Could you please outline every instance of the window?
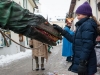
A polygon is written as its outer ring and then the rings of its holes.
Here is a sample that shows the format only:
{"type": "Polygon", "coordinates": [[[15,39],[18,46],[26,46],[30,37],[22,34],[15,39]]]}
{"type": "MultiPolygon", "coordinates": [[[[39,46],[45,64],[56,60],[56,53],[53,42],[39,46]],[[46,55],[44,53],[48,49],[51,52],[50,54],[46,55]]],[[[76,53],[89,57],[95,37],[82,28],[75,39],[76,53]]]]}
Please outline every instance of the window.
{"type": "Polygon", "coordinates": [[[8,38],[9,37],[11,38],[11,32],[9,30],[5,30],[4,32],[8,37],[5,37],[6,40],[4,40],[4,45],[8,47],[11,45],[11,39],[8,38]],[[8,42],[8,46],[7,44],[8,42]]]}
{"type": "Polygon", "coordinates": [[[39,10],[37,10],[37,13],[39,13],[39,10]]]}
{"type": "Polygon", "coordinates": [[[33,12],[35,12],[35,8],[33,8],[33,12]]]}
{"type": "Polygon", "coordinates": [[[28,42],[28,37],[26,37],[27,46],[28,44],[29,40],[28,42]]]}
{"type": "Polygon", "coordinates": [[[23,6],[26,10],[27,8],[27,0],[23,0],[23,6]]]}
{"type": "Polygon", "coordinates": [[[90,0],[86,0],[89,2],[90,4],[90,0]]]}
{"type": "Polygon", "coordinates": [[[35,0],[36,3],[39,3],[39,0],[35,0]]]}
{"type": "Polygon", "coordinates": [[[21,3],[19,1],[19,5],[21,5],[21,3]]]}

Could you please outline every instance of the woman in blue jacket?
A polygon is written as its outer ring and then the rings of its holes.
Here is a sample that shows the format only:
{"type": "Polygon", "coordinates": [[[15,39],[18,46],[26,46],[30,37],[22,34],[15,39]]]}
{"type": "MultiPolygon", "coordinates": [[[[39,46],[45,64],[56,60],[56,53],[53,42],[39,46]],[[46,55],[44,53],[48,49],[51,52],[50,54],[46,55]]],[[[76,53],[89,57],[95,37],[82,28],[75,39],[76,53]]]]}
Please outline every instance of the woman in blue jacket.
{"type": "Polygon", "coordinates": [[[97,71],[97,65],[96,54],[94,49],[95,45],[95,41],[97,36],[97,25],[99,25],[99,24],[92,14],[92,9],[89,4],[90,3],[86,2],[84,3],[78,7],[76,11],[77,17],[77,18],[79,21],[75,24],[76,28],[75,36],[74,34],[73,36],[69,34],[70,33],[66,31],[62,29],[62,28],[55,24],[53,25],[55,29],[57,29],[61,34],[62,35],[65,37],[66,37],[66,39],[73,43],[73,52],[74,56],[73,54],[72,64],[69,68],[69,70],[73,72],[78,73],[78,75],[94,75],[97,71]]]}
{"type": "MultiPolygon", "coordinates": [[[[72,57],[73,53],[72,48],[72,43],[69,41],[64,37],[63,36],[63,40],[62,51],[62,56],[67,57],[66,60],[66,61],[71,62],[72,62],[72,57]]],[[[71,30],[70,29],[72,25],[72,21],[71,23],[67,21],[66,20],[67,25],[65,25],[64,30],[68,32],[72,35],[75,33],[71,30]]]]}

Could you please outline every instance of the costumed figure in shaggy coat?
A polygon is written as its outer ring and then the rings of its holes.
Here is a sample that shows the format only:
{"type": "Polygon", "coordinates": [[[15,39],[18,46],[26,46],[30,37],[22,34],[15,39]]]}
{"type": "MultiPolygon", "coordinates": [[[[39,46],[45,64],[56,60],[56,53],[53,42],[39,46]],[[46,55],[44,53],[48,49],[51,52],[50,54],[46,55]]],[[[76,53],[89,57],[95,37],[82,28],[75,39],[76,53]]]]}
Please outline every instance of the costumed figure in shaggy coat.
{"type": "Polygon", "coordinates": [[[45,58],[47,62],[48,56],[47,44],[45,44],[36,40],[32,39],[33,40],[29,40],[29,44],[32,49],[33,47],[32,53],[32,57],[35,59],[36,63],[36,71],[40,70],[39,69],[39,57],[41,57],[41,70],[45,70],[44,65],[44,60],[45,58]],[[35,48],[35,49],[34,50],[34,48],[35,48]]]}

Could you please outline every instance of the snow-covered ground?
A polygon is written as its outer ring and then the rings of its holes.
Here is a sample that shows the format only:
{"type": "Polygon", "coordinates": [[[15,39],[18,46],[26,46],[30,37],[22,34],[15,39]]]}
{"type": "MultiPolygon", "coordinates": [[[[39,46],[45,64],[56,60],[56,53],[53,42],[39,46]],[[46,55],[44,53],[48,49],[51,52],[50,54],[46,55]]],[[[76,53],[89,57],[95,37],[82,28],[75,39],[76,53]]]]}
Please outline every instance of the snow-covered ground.
{"type": "Polygon", "coordinates": [[[3,67],[8,65],[12,63],[10,62],[17,61],[20,59],[28,57],[32,55],[31,51],[32,52],[31,50],[26,50],[25,52],[21,52],[16,54],[10,55],[5,55],[7,56],[1,55],[0,58],[0,67],[3,67]]]}
{"type": "MultiPolygon", "coordinates": [[[[26,58],[31,56],[32,54],[32,50],[29,49],[24,52],[21,52],[16,54],[10,55],[8,55],[4,56],[6,55],[1,55],[0,58],[0,67],[3,67],[8,65],[12,63],[13,62],[15,62],[19,60],[20,59],[26,58]]],[[[55,56],[58,52],[58,49],[57,51],[55,50],[54,52],[55,56]]],[[[58,45],[56,46],[62,45],[62,43],[61,43],[58,45]]]]}

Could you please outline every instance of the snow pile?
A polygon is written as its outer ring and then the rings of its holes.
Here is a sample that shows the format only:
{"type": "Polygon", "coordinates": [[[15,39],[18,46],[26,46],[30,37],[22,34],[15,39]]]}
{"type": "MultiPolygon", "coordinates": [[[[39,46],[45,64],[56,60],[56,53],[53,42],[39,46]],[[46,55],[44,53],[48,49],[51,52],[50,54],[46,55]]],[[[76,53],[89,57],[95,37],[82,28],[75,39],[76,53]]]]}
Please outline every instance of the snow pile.
{"type": "Polygon", "coordinates": [[[10,64],[11,62],[16,61],[20,59],[28,57],[32,55],[31,50],[26,50],[25,52],[21,52],[16,54],[10,55],[5,55],[7,56],[1,55],[0,58],[0,67],[6,66],[10,64]]]}
{"type": "Polygon", "coordinates": [[[48,72],[47,75],[67,75],[65,74],[58,74],[60,73],[53,71],[55,72],[48,72]]]}
{"type": "Polygon", "coordinates": [[[58,74],[55,70],[52,74],[52,72],[48,72],[48,75],[58,75],[58,74]]]}

